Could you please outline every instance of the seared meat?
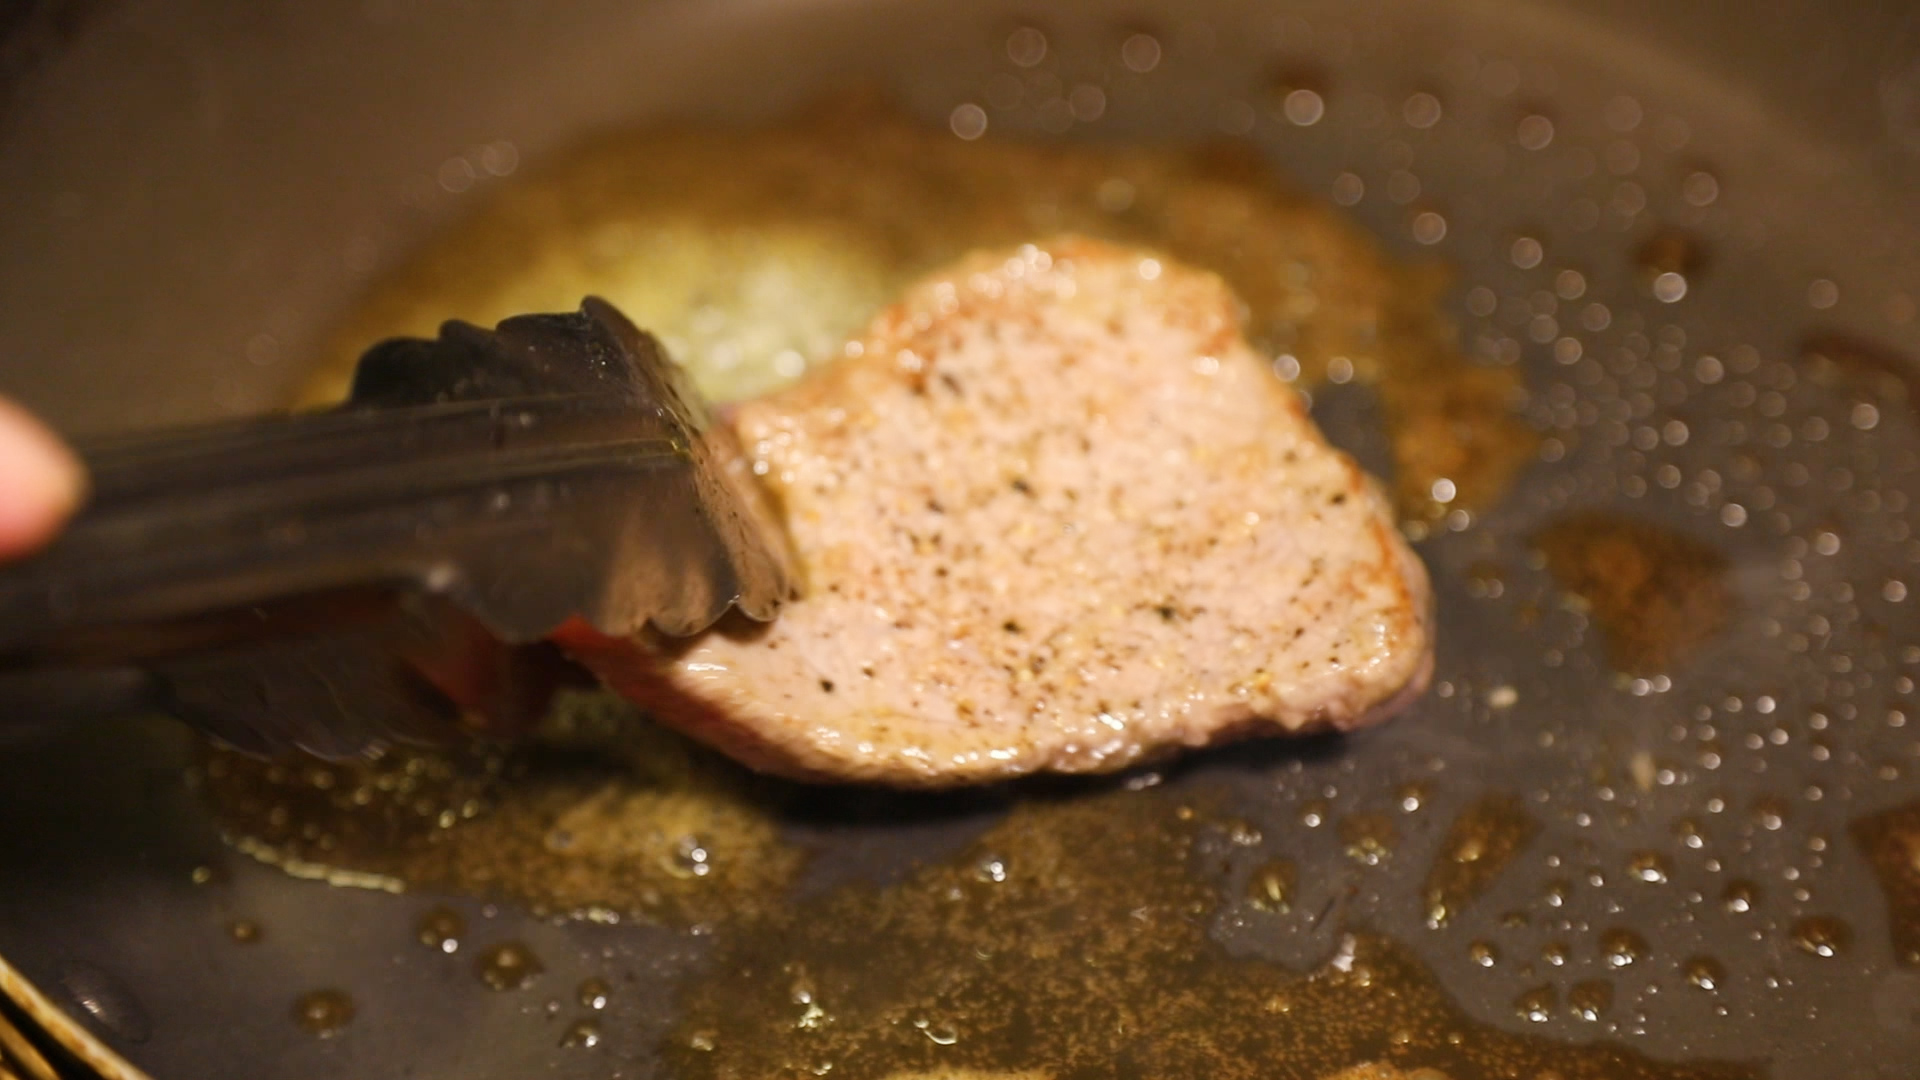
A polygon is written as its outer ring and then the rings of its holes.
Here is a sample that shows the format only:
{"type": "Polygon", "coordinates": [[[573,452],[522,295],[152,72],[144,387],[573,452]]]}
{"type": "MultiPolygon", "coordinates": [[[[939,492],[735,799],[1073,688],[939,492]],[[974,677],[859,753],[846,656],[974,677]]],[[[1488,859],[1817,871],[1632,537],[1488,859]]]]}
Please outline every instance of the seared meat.
{"type": "Polygon", "coordinates": [[[973,257],[920,283],[847,348],[847,357],[791,388],[740,407],[733,424],[756,469],[782,504],[806,576],[805,595],[770,626],[730,627],[685,643],[613,641],[573,629],[561,641],[612,685],[671,723],[758,768],[794,776],[929,786],[977,782],[1041,770],[1085,772],[1113,770],[1166,751],[1252,735],[1362,726],[1396,711],[1423,690],[1431,665],[1427,579],[1368,476],[1324,441],[1298,400],[1242,338],[1238,302],[1219,278],[1138,250],[1066,237],[1048,245],[973,257]]]}

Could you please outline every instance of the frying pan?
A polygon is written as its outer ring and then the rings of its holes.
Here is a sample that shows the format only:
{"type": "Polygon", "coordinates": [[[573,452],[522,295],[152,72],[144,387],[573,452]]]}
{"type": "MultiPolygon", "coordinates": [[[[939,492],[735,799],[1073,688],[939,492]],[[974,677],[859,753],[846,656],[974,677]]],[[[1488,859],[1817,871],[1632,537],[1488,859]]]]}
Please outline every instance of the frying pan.
{"type": "MultiPolygon", "coordinates": [[[[1257,862],[1280,852],[1299,860],[1299,911],[1330,911],[1407,944],[1474,1022],[1558,1041],[1614,1040],[1659,1060],[1735,1060],[1773,1077],[1913,1077],[1920,1061],[1920,974],[1894,948],[1890,906],[1849,823],[1920,799],[1920,602],[1911,523],[1920,498],[1920,437],[1905,357],[1920,355],[1920,14],[1900,3],[1577,4],[1538,0],[970,4],[885,0],[589,0],[557,6],[498,0],[235,5],[208,0],[52,0],[13,8],[0,74],[0,385],[69,430],[110,429],[263,409],[287,399],[328,326],[367,285],[501,180],[439,185],[442,164],[491,145],[533,164],[588,131],[664,117],[766,122],[837,82],[872,81],[935,126],[1006,71],[1009,33],[1042,27],[1051,71],[1092,79],[1120,69],[1122,41],[1145,33],[1157,46],[1141,87],[1072,137],[1185,141],[1242,131],[1309,192],[1366,191],[1350,211],[1397,251],[1441,255],[1460,268],[1449,304],[1469,348],[1527,369],[1525,416],[1548,436],[1543,457],[1498,506],[1420,543],[1440,595],[1436,690],[1399,721],[1355,738],[1221,751],[1164,773],[1162,786],[1230,807],[1261,839],[1229,857],[1211,936],[1226,949],[1304,968],[1338,954],[1334,920],[1257,919],[1240,897],[1257,862]],[[1738,613],[1700,655],[1664,679],[1616,679],[1595,624],[1556,590],[1531,552],[1538,530],[1573,510],[1631,513],[1719,550],[1738,613]],[[1481,901],[1438,930],[1424,925],[1420,885],[1456,813],[1484,791],[1513,791],[1540,821],[1540,833],[1481,901]],[[1514,1008],[1531,987],[1609,974],[1593,933],[1631,926],[1650,946],[1601,1019],[1514,1008]],[[1361,866],[1301,819],[1322,799],[1328,813],[1397,812],[1398,846],[1381,866],[1361,866]],[[1705,253],[1680,299],[1653,296],[1632,251],[1659,226],[1686,228],[1705,253]],[[1326,112],[1304,125],[1266,106],[1276,70],[1312,72],[1326,112]],[[1807,344],[1846,340],[1883,378],[1816,379],[1807,344]],[[1559,918],[1501,925],[1561,877],[1591,874],[1559,918]],[[1792,927],[1808,914],[1844,921],[1852,938],[1830,958],[1797,947],[1792,927]],[[1572,326],[1595,303],[1611,316],[1570,363],[1539,320],[1572,326]],[[1746,921],[1721,917],[1720,890],[1735,876],[1759,882],[1764,900],[1746,921]],[[1688,993],[1681,964],[1704,953],[1728,969],[1716,994],[1688,993]],[[1410,222],[1419,206],[1445,209],[1445,237],[1422,244],[1410,222]],[[1664,882],[1629,881],[1644,850],[1672,853],[1664,882]],[[1532,961],[1561,937],[1577,944],[1563,971],[1532,961]],[[1674,840],[1682,819],[1704,822],[1706,851],[1674,840]],[[1442,104],[1440,123],[1415,125],[1415,92],[1442,104]],[[1470,943],[1497,939],[1508,961],[1483,968],[1470,943]],[[1396,170],[1418,177],[1418,205],[1393,197],[1396,170]],[[1584,275],[1577,301],[1554,290],[1564,268],[1584,275]],[[1410,779],[1423,784],[1418,813],[1400,813],[1410,779]]],[[[182,780],[191,740],[161,722],[134,721],[57,733],[0,755],[0,953],[47,1023],[154,1077],[657,1076],[679,989],[714,959],[713,935],[682,928],[553,920],[482,901],[329,888],[285,876],[227,850],[182,780]],[[497,995],[413,941],[422,910],[441,900],[465,915],[477,940],[526,942],[549,968],[533,992],[497,995]],[[296,997],[321,986],[351,986],[360,1014],[342,1037],[317,1040],[287,1018],[296,997]],[[594,1049],[558,1046],[572,987],[589,974],[617,985],[594,1049]],[[236,947],[226,926],[242,916],[266,928],[256,945],[236,947]]],[[[1031,789],[938,798],[790,791],[789,839],[815,852],[799,891],[889,880],[978,836],[1031,789]]],[[[1378,410],[1362,389],[1317,392],[1315,410],[1336,440],[1383,469],[1378,410]]],[[[1056,137],[1039,109],[993,112],[991,135],[1056,137]]]]}

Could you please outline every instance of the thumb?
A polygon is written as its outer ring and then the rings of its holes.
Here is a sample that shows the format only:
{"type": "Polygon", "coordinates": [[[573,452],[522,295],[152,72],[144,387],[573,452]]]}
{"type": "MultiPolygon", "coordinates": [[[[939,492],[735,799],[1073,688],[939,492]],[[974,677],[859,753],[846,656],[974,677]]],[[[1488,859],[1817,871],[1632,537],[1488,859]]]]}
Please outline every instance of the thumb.
{"type": "Polygon", "coordinates": [[[8,399],[0,398],[0,560],[28,555],[49,542],[82,501],[85,485],[84,469],[77,458],[51,430],[30,413],[8,399]]]}

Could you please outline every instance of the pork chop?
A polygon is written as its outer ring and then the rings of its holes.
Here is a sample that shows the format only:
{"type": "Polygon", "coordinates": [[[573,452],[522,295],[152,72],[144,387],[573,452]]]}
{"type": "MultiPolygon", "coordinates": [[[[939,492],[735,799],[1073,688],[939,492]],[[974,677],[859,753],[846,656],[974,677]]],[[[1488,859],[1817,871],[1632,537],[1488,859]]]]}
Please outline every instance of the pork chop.
{"type": "Polygon", "coordinates": [[[877,318],[841,359],[796,385],[739,407],[732,424],[750,461],[781,505],[805,576],[804,593],[771,625],[730,625],[685,642],[611,640],[572,626],[560,641],[607,682],[669,723],[764,771],[806,778],[942,787],[1040,771],[1105,772],[1174,750],[1260,734],[1355,728],[1390,715],[1423,691],[1431,666],[1428,581],[1370,478],[1319,434],[1297,397],[1242,338],[1240,304],[1219,278],[1144,251],[1069,236],[1044,245],[972,257],[921,282],[877,318]]]}

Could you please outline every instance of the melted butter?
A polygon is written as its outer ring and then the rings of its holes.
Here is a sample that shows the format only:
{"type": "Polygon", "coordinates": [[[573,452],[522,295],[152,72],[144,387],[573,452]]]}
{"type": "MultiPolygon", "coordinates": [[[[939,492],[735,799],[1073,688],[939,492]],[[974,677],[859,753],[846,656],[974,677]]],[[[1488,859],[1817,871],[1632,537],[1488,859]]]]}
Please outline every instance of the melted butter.
{"type": "Polygon", "coordinates": [[[1903,966],[1920,966],[1920,799],[1878,814],[1858,819],[1850,825],[1850,832],[1872,866],[1886,900],[1895,956],[1903,966]]]}
{"type": "MultiPolygon", "coordinates": [[[[771,900],[799,868],[800,853],[780,841],[770,792],[732,763],[641,720],[633,709],[599,695],[565,696],[540,737],[511,755],[476,747],[453,755],[395,751],[370,764],[269,763],[210,748],[200,766],[200,783],[223,830],[243,851],[294,872],[346,884],[432,888],[514,900],[541,912],[596,918],[640,917],[684,924],[771,900]]],[[[436,910],[419,927],[423,942],[446,951],[461,935],[457,914],[436,910]]]]}
{"type": "Polygon", "coordinates": [[[1536,450],[1536,436],[1513,416],[1522,381],[1516,368],[1475,366],[1464,358],[1435,302],[1449,282],[1438,268],[1399,266],[1354,224],[1281,184],[1251,148],[1235,146],[1196,152],[957,140],[863,100],[844,100],[775,127],[749,132],[659,129],[603,140],[512,184],[378,288],[339,330],[330,358],[304,399],[313,404],[343,397],[354,361],[371,342],[394,335],[431,335],[450,316],[489,325],[515,313],[572,310],[586,294],[602,295],[660,337],[708,397],[723,401],[765,392],[830,358],[911,280],[976,248],[1011,245],[1062,231],[1153,247],[1222,274],[1248,303],[1250,336],[1286,370],[1314,383],[1333,373],[1377,386],[1391,430],[1402,511],[1424,518],[1489,505],[1536,450]]]}
{"type": "MultiPolygon", "coordinates": [[[[681,990],[681,1020],[662,1048],[664,1073],[684,1078],[819,1075],[854,1077],[1029,1075],[1053,1077],[1146,1076],[1238,1078],[1557,1076],[1567,1079],[1746,1076],[1733,1065],[1658,1063],[1615,1045],[1569,1045],[1505,1032],[1463,1014],[1406,947],[1372,934],[1351,934],[1324,965],[1305,972],[1227,955],[1207,934],[1221,892],[1196,875],[1195,841],[1208,826],[1203,814],[1186,814],[1161,792],[1118,792],[1075,799],[1026,802],[969,848],[885,887],[851,884],[720,928],[715,960],[681,990]],[[1004,876],[987,881],[976,871],[986,859],[1002,864],[1004,876]]],[[[1580,1004],[1601,1013],[1608,1005],[1588,990],[1580,1004]]]]}
{"type": "Polygon", "coordinates": [[[1727,561],[1719,552],[1679,534],[1648,523],[1594,513],[1579,513],[1556,521],[1536,538],[1551,573],[1564,588],[1587,603],[1604,631],[1613,664],[1627,673],[1649,675],[1669,671],[1692,655],[1727,623],[1732,601],[1725,579],[1727,561]]]}

